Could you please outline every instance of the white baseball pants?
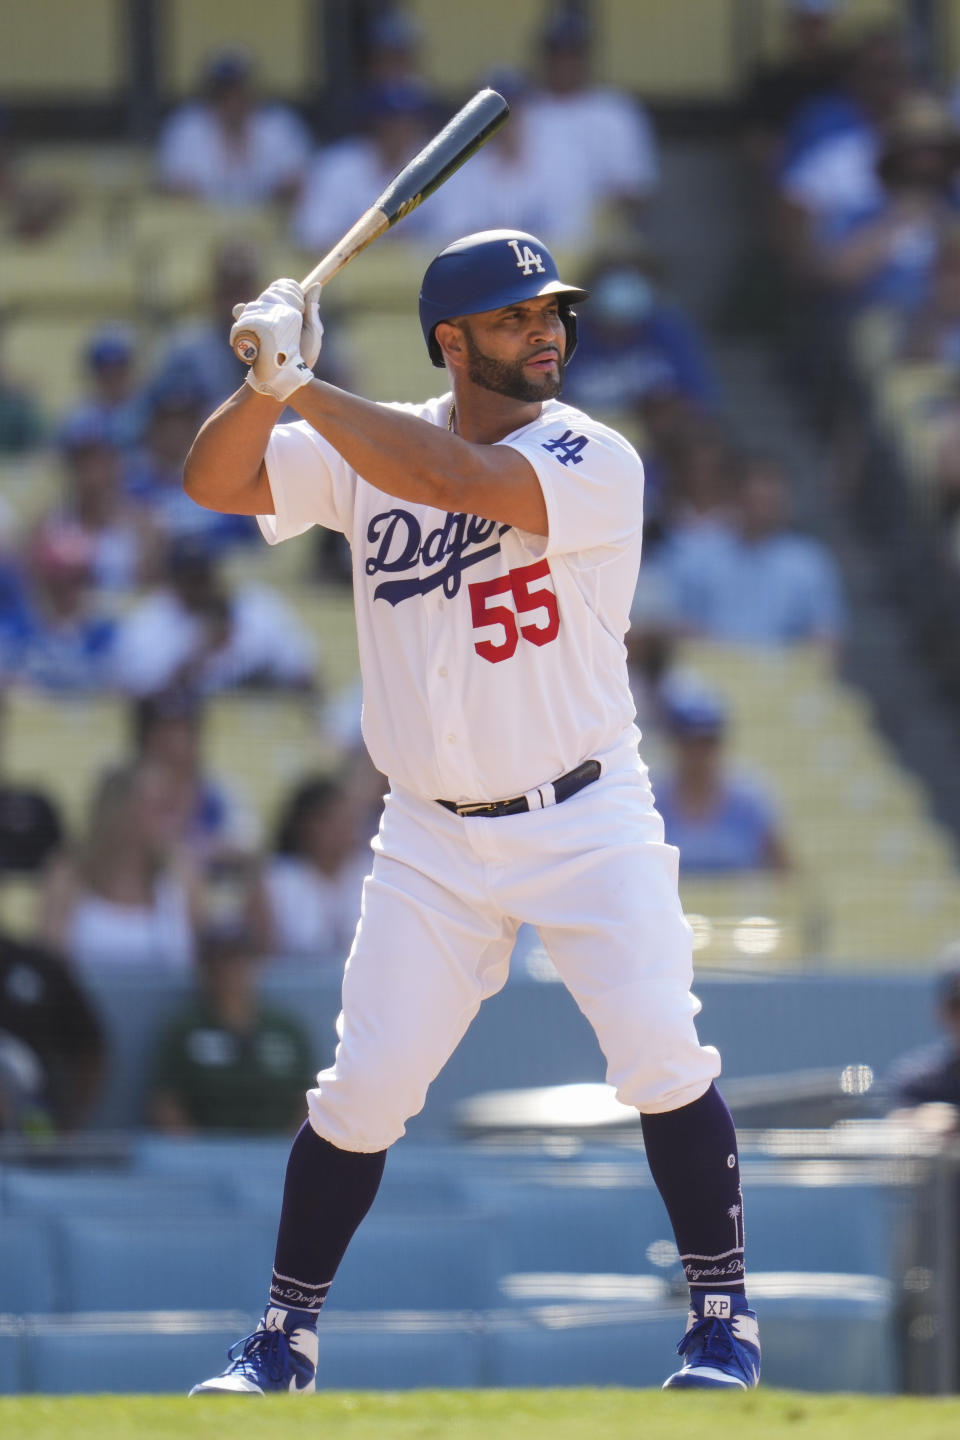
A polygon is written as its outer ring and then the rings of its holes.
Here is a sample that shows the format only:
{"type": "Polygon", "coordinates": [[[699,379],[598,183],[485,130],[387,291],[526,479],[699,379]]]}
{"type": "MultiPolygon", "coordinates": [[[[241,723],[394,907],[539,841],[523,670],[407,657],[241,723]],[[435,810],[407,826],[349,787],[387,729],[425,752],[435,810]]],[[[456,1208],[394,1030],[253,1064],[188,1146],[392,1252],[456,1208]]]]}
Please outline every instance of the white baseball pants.
{"type": "Polygon", "coordinates": [[[620,1101],[649,1113],[673,1110],[700,1098],[721,1069],[718,1052],[698,1042],[694,1021],[700,1004],[692,993],[692,938],[677,893],[678,851],[665,843],[644,767],[634,759],[631,769],[616,768],[560,805],[519,815],[494,818],[459,817],[433,802],[402,791],[387,796],[372,873],[365,882],[361,919],[345,971],[336,1058],[307,1096],[313,1130],[339,1148],[362,1152],[382,1151],[404,1134],[405,1121],[422,1109],[429,1084],[446,1063],[485,999],[503,988],[519,924],[534,925],[560,976],[593,1027],[607,1061],[607,1076],[620,1101]]]}

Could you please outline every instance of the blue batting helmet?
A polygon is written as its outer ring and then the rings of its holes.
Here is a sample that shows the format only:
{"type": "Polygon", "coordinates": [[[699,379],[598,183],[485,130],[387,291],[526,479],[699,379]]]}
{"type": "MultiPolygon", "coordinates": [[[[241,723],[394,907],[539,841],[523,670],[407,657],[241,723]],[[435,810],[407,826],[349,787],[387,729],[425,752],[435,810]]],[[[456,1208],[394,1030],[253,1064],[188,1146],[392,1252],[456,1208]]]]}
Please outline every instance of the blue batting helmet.
{"type": "Polygon", "coordinates": [[[570,359],[577,342],[576,318],[570,303],[587,297],[589,291],[561,283],[553,257],[540,240],[525,232],[503,229],[473,233],[447,246],[426,268],[419,299],[420,321],[431,360],[436,367],[444,366],[443,354],[434,336],[437,324],[460,316],[498,309],[517,302],[547,295],[558,295],[560,314],[566,330],[566,360],[570,359]]]}

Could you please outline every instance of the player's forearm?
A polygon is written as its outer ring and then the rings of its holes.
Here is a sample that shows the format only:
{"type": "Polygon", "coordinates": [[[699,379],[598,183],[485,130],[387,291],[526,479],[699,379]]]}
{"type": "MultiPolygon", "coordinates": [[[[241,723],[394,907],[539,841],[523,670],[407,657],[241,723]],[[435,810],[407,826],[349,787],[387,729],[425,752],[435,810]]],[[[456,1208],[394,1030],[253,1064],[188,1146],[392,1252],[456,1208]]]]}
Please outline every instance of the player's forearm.
{"type": "Polygon", "coordinates": [[[189,496],[204,507],[226,513],[245,514],[272,514],[272,502],[263,462],[270,435],[284,408],[282,404],[243,385],[205,421],[194,441],[184,466],[184,488],[189,496]]]}
{"type": "Polygon", "coordinates": [[[316,380],[293,394],[290,406],[328,440],[365,481],[395,498],[452,511],[472,508],[472,501],[483,480],[491,447],[474,446],[454,434],[418,418],[366,400],[316,380]]]}

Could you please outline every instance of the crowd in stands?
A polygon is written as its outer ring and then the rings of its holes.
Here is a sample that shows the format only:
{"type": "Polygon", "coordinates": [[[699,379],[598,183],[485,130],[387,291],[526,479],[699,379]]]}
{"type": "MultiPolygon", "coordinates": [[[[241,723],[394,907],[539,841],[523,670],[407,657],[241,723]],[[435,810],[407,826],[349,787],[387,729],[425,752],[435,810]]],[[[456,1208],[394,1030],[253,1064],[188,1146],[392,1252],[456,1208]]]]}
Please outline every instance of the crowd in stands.
{"type": "MultiPolygon", "coordinates": [[[[49,1123],[68,1129],[90,1112],[103,1059],[93,1016],[74,1056],[57,1043],[65,1000],[88,966],[117,962],[197,978],[197,998],[164,1037],[150,1118],[172,1132],[234,1123],[237,1077],[268,1075],[275,1104],[263,1127],[292,1125],[310,1061],[298,1032],[259,1004],[256,979],[275,956],[342,964],[356,923],[382,783],[354,754],[357,702],[329,694],[322,660],[287,594],[236,576],[259,538],[254,520],[206,512],[183,495],[181,465],[202,419],[241,383],[243,371],[226,343],[234,305],[255,295],[264,279],[255,246],[236,238],[216,251],[208,309],[172,323],[153,350],[119,317],[92,327],[83,357],[82,394],[60,415],[17,381],[13,355],[0,364],[0,458],[55,453],[61,494],[26,525],[0,507],[0,683],[64,700],[97,691],[129,707],[129,751],[92,783],[86,826],[71,835],[50,796],[0,778],[0,876],[26,868],[37,877],[37,924],[32,938],[0,936],[0,986],[21,966],[56,975],[48,1039],[0,1030],[0,1128],[14,1125],[15,1057],[3,1057],[6,1038],[32,1048],[60,1094],[59,1066],[80,1075],[70,1108],[49,1100],[49,1123]],[[205,765],[204,724],[211,697],[255,691],[330,704],[350,742],[339,773],[292,776],[272,816],[252,813],[205,765]]],[[[624,430],[643,452],[647,477],[645,555],[627,644],[640,724],[664,758],[653,779],[668,838],[678,844],[687,874],[791,869],[790,845],[773,798],[726,762],[727,717],[717,696],[688,681],[676,653],[687,636],[770,648],[815,644],[834,657],[842,648],[846,609],[838,567],[827,549],[790,519],[794,477],[779,455],[750,453],[730,431],[704,339],[670,294],[668,261],[650,247],[644,221],[656,205],[661,162],[652,119],[639,100],[596,83],[591,71],[590,27],[579,8],[550,7],[528,68],[480,75],[509,97],[514,118],[455,178],[391,234],[389,245],[438,248],[464,232],[507,224],[528,229],[570,255],[593,298],[580,311],[580,346],[564,397],[624,430]]],[[[785,0],[790,26],[787,56],[754,74],[744,100],[744,144],[766,264],[793,324],[810,313],[845,346],[864,312],[881,303],[894,317],[894,353],[960,371],[960,134],[949,101],[919,86],[898,33],[873,31],[848,50],[835,39],[829,0],[785,0]]],[[[400,9],[383,11],[370,31],[357,112],[320,143],[299,113],[262,95],[252,57],[231,50],[211,56],[196,96],[166,117],[155,150],[156,190],[246,212],[277,206],[291,244],[320,254],[346,230],[451,109],[421,73],[417,24],[400,9]]],[[[11,234],[47,233],[69,209],[69,198],[24,188],[0,130],[0,210],[11,234]]],[[[960,514],[960,447],[944,440],[935,463],[944,516],[960,514]]],[[[361,388],[332,325],[322,375],[361,388]]],[[[960,433],[960,386],[939,417],[946,437],[960,433]]]]}

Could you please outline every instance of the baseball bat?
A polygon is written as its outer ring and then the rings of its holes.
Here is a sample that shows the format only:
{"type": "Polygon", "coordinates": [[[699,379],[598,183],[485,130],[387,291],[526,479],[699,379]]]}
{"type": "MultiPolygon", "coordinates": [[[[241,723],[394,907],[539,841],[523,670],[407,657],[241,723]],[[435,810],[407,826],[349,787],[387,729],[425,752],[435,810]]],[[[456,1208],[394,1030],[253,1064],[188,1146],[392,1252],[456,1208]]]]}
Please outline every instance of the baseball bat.
{"type": "MultiPolygon", "coordinates": [[[[509,116],[509,105],[497,91],[487,88],[477,92],[399,173],[376,200],[300,283],[304,291],[317,284],[324,285],[373,241],[410,213],[432,194],[496,132],[509,116]]],[[[240,331],[234,341],[235,354],[246,364],[252,364],[260,351],[256,334],[240,331]]]]}

